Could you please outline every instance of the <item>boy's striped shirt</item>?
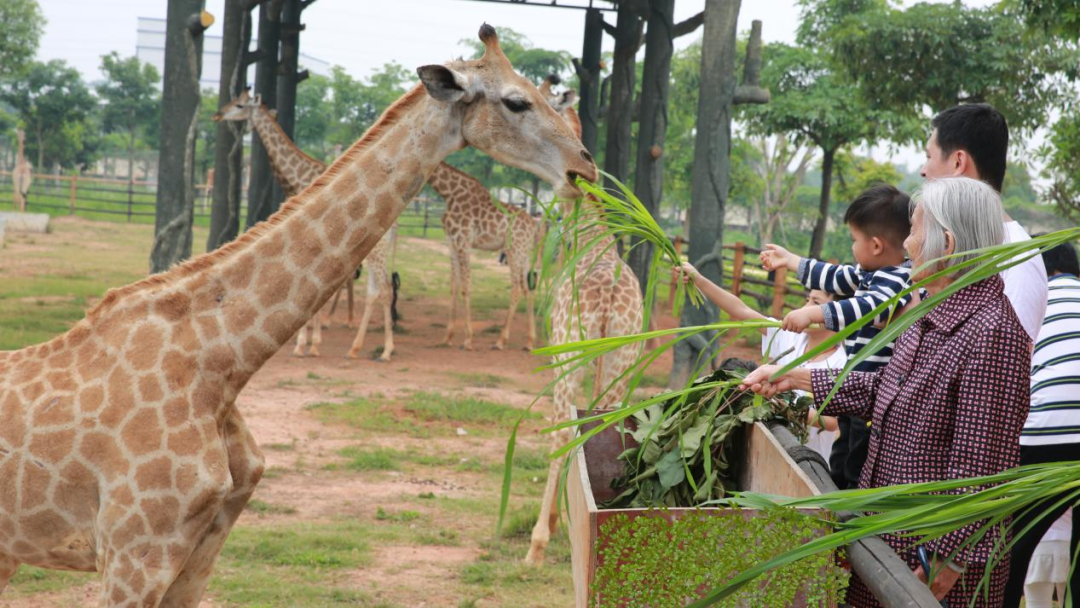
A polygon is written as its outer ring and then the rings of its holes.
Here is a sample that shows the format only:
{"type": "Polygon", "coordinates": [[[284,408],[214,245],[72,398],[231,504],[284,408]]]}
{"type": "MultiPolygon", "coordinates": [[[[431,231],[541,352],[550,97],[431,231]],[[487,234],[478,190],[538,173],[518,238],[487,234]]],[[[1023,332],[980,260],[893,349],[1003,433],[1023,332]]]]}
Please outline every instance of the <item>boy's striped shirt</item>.
{"type": "Polygon", "coordinates": [[[1080,279],[1071,275],[1059,274],[1051,278],[1048,284],[1048,307],[1033,351],[1031,375],[1031,406],[1020,440],[1021,445],[1044,445],[1070,443],[1080,443],[1080,279]]]}
{"type": "MultiPolygon", "coordinates": [[[[800,262],[798,270],[798,280],[808,288],[822,290],[846,298],[822,305],[826,328],[833,331],[840,331],[855,321],[869,314],[880,305],[909,287],[911,269],[903,266],[887,266],[871,272],[862,270],[859,266],[840,265],[804,258],[800,262]]],[[[895,305],[845,339],[845,350],[850,358],[863,349],[880,331],[874,324],[888,321],[890,316],[909,302],[911,296],[905,296],[895,305]]],[[[888,363],[892,355],[892,343],[855,366],[857,371],[875,371],[888,363]]]]}

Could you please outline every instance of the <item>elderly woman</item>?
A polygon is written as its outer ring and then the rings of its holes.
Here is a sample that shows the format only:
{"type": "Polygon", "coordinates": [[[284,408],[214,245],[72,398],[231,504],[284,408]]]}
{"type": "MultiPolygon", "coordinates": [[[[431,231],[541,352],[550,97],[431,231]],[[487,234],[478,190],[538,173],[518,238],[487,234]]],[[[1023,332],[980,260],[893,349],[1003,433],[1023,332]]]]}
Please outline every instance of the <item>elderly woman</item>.
{"type": "MultiPolygon", "coordinates": [[[[854,372],[848,376],[825,411],[834,414],[849,414],[872,420],[868,457],[859,484],[863,488],[971,477],[998,473],[1019,464],[1019,436],[1029,408],[1030,339],[1003,293],[1003,281],[996,275],[957,290],[897,338],[892,362],[876,373],[854,372]]],[[[916,268],[941,256],[1001,244],[1004,238],[998,193],[984,183],[967,178],[947,178],[926,183],[912,213],[912,232],[904,244],[916,268]]],[[[1008,569],[1007,556],[997,555],[998,563],[991,573],[988,596],[975,590],[999,538],[995,529],[973,544],[960,548],[978,529],[972,524],[925,543],[937,573],[930,586],[936,597],[947,599],[950,606],[1001,606],[1008,569]]],[[[745,387],[766,395],[793,389],[811,390],[819,405],[834,387],[836,371],[799,369],[775,379],[776,366],[765,366],[746,377],[745,387]]],[[[881,535],[925,581],[910,539],[881,535]]],[[[881,605],[855,576],[848,591],[848,603],[859,608],[881,605]]],[[[965,270],[958,270],[927,285],[927,291],[934,295],[949,287],[965,270]]],[[[951,257],[914,277],[918,281],[973,256],[951,257]]]]}

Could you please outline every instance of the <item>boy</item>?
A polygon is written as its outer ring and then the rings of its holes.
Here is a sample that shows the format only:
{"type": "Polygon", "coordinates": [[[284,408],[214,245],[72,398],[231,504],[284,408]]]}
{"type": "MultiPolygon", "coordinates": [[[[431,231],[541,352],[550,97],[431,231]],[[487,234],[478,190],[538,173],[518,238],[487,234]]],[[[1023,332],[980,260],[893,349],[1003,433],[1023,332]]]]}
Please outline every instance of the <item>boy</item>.
{"type": "MultiPolygon", "coordinates": [[[[867,189],[854,200],[843,217],[852,237],[852,252],[858,266],[836,265],[797,256],[776,245],[768,244],[760,257],[766,270],[784,267],[797,272],[799,280],[809,289],[819,289],[842,296],[846,299],[794,310],[784,318],[784,330],[802,332],[812,323],[823,324],[827,330],[840,331],[908,287],[910,282],[910,268],[906,267],[903,243],[910,231],[910,196],[891,186],[882,184],[867,189]]],[[[830,460],[831,475],[839,489],[857,488],[869,441],[869,431],[864,421],[846,416],[839,416],[840,436],[834,445],[830,460]]],[[[875,324],[887,321],[893,313],[903,307],[910,298],[906,297],[844,340],[848,358],[855,356],[880,330],[875,324]]],[[[855,366],[857,371],[876,371],[889,361],[893,352],[891,344],[855,366]]]]}

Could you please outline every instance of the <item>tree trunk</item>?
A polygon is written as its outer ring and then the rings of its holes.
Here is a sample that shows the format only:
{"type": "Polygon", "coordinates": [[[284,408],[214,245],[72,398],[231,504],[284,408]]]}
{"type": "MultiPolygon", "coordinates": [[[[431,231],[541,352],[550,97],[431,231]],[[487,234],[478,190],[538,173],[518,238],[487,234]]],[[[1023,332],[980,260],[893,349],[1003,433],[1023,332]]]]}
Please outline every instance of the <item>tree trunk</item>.
{"type": "Polygon", "coordinates": [[[197,21],[204,5],[204,0],[170,0],[168,4],[164,75],[163,79],[160,146],[161,167],[158,182],[154,239],[150,260],[150,272],[161,272],[191,256],[192,228],[194,208],[194,157],[200,100],[200,77],[203,40],[202,29],[193,26],[193,20],[197,21]]]}
{"type": "MultiPolygon", "coordinates": [[[[259,16],[258,51],[263,55],[256,65],[255,94],[261,96],[262,102],[270,108],[277,108],[277,78],[282,0],[268,0],[260,5],[259,16]]],[[[246,220],[247,228],[267,219],[280,201],[274,199],[274,179],[265,147],[257,136],[252,136],[251,161],[248,196],[248,211],[246,220]]]]}
{"type": "Polygon", "coordinates": [[[822,181],[819,210],[819,215],[813,231],[812,241],[808,257],[819,259],[823,248],[829,217],[829,213],[834,159],[837,150],[835,148],[827,149],[823,148],[822,181]]]}
{"type": "MultiPolygon", "coordinates": [[[[704,259],[711,259],[715,262],[700,265],[697,271],[719,285],[722,278],[722,236],[725,206],[730,190],[731,117],[737,82],[735,72],[737,21],[741,0],[706,0],[695,147],[691,179],[691,205],[688,211],[689,235],[688,259],[695,264],[704,259]]],[[[717,346],[711,333],[702,341],[685,340],[676,345],[671,378],[671,386],[683,386],[697,366],[715,360],[717,346]]],[[[681,326],[701,325],[717,321],[720,314],[716,306],[708,301],[698,308],[688,304],[684,307],[680,321],[681,326]]]]}
{"type": "MultiPolygon", "coordinates": [[[[244,123],[233,121],[219,121],[216,126],[215,163],[212,206],[207,251],[211,251],[235,239],[239,232],[243,161],[243,139],[244,123]]],[[[219,84],[219,107],[223,107],[241,94],[246,86],[246,60],[245,53],[249,46],[251,29],[250,11],[244,8],[245,0],[226,0],[224,8],[221,72],[221,80],[219,84]]]]}
{"type": "Polygon", "coordinates": [[[578,110],[582,126],[582,142],[586,149],[595,156],[597,152],[598,124],[601,71],[600,65],[603,36],[602,19],[601,11],[597,9],[589,9],[586,13],[582,59],[578,69],[580,83],[579,92],[580,98],[578,110]]]}
{"type": "Polygon", "coordinates": [[[638,50],[644,22],[635,11],[632,2],[620,2],[618,6],[617,21],[614,35],[615,43],[608,104],[606,116],[607,131],[604,164],[605,171],[623,183],[628,182],[631,147],[632,110],[636,76],[636,54],[638,50]]]}
{"type": "MultiPolygon", "coordinates": [[[[646,38],[646,50],[642,80],[637,148],[637,158],[634,191],[647,211],[655,218],[662,199],[663,158],[667,123],[667,104],[670,85],[670,68],[673,51],[673,14],[674,0],[649,0],[649,14],[646,38]]],[[[630,265],[639,279],[643,292],[647,289],[649,268],[653,253],[653,246],[647,242],[641,242],[631,252],[630,265]]]]}

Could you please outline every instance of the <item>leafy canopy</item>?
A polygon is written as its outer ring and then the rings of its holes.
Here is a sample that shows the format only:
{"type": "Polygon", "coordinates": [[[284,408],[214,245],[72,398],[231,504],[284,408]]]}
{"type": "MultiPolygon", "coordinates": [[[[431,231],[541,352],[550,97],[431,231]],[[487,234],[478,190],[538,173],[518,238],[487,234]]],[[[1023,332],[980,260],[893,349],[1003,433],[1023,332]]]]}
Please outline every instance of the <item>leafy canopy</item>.
{"type": "Polygon", "coordinates": [[[46,21],[36,0],[3,0],[0,4],[0,22],[3,34],[0,38],[0,77],[10,77],[23,71],[35,55],[39,45],[41,35],[46,21]]]}
{"type": "Polygon", "coordinates": [[[102,110],[102,125],[106,132],[126,131],[132,143],[138,134],[157,131],[153,123],[158,122],[160,107],[160,96],[156,86],[161,78],[153,65],[141,61],[136,57],[121,58],[116,51],[102,57],[101,68],[107,79],[96,86],[96,91],[105,104],[102,110]]]}

